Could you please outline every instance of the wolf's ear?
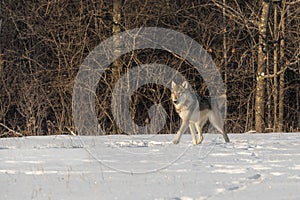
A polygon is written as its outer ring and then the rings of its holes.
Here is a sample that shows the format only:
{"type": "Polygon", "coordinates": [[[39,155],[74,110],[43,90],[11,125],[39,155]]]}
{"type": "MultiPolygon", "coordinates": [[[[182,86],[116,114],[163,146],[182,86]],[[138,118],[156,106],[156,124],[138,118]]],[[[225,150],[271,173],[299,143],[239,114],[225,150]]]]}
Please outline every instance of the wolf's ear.
{"type": "Polygon", "coordinates": [[[190,88],[189,87],[189,83],[186,81],[185,80],[182,84],[182,87],[186,89],[190,88]]]}
{"type": "Polygon", "coordinates": [[[173,81],[172,80],[171,87],[171,88],[175,88],[176,87],[176,83],[173,81]]]}

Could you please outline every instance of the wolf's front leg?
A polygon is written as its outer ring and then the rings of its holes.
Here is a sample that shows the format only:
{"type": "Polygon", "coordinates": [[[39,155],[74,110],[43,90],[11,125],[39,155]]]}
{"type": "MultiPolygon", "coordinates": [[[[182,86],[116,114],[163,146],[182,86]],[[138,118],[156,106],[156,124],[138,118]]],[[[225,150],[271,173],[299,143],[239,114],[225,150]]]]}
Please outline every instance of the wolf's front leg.
{"type": "Polygon", "coordinates": [[[176,135],[175,139],[173,141],[174,144],[178,144],[180,140],[181,136],[186,130],[188,126],[188,123],[187,122],[183,122],[181,126],[176,135]]]}

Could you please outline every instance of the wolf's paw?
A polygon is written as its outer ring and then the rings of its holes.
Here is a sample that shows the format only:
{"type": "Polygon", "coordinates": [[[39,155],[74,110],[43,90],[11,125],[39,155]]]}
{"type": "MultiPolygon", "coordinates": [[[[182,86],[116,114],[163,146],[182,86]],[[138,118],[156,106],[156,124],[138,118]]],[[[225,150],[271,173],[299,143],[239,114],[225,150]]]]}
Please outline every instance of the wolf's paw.
{"type": "Polygon", "coordinates": [[[173,140],[173,144],[178,144],[179,142],[179,140],[173,140]]]}
{"type": "Polygon", "coordinates": [[[198,138],[197,144],[201,144],[203,140],[203,138],[199,139],[198,138]]]}

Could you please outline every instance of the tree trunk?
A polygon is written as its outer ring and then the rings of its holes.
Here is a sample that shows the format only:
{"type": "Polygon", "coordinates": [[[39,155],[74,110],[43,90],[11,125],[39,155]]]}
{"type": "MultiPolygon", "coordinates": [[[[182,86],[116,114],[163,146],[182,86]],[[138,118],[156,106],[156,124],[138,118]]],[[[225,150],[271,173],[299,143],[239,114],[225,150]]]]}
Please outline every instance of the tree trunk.
{"type": "Polygon", "coordinates": [[[264,108],[265,110],[264,102],[265,104],[265,81],[264,79],[266,67],[266,56],[267,56],[265,52],[267,51],[267,35],[268,19],[270,6],[269,2],[262,1],[262,11],[259,26],[259,37],[258,58],[258,65],[256,81],[257,81],[256,86],[255,110],[255,126],[256,132],[265,132],[265,123],[264,119],[265,113],[264,108]]]}
{"type": "MultiPolygon", "coordinates": [[[[279,87],[278,112],[278,131],[282,132],[283,131],[284,131],[283,123],[284,115],[284,89],[285,83],[284,85],[285,79],[285,74],[284,72],[280,74],[279,83],[279,87]]],[[[280,59],[281,67],[284,68],[285,63],[284,59],[285,55],[284,53],[285,43],[284,39],[285,29],[285,17],[284,15],[285,11],[282,11],[281,14],[281,27],[280,27],[282,35],[281,37],[280,44],[280,59]]]]}
{"type": "MultiPolygon", "coordinates": [[[[226,33],[227,35],[226,17],[225,12],[226,10],[225,5],[222,10],[223,12],[223,51],[224,67],[225,71],[224,76],[224,81],[226,86],[227,82],[227,68],[228,64],[227,59],[227,38],[226,33]]],[[[226,5],[226,0],[223,0],[223,4],[226,5]]]]}
{"type": "MultiPolygon", "coordinates": [[[[300,93],[299,95],[300,91],[300,89],[298,86],[296,94],[296,100],[297,106],[296,104],[296,109],[298,112],[297,120],[298,122],[296,127],[297,127],[296,131],[299,131],[300,127],[300,93]]],[[[300,69],[299,72],[300,74],[300,69]]]]}
{"type": "MultiPolygon", "coordinates": [[[[117,37],[113,37],[113,52],[114,56],[119,58],[115,59],[112,65],[112,79],[111,85],[115,85],[120,78],[121,76],[123,65],[122,66],[122,61],[120,57],[118,57],[120,53],[122,49],[121,42],[121,38],[117,37]]],[[[113,0],[113,19],[112,32],[113,36],[115,36],[121,32],[121,4],[122,0],[113,0]]],[[[117,125],[114,120],[114,130],[115,134],[120,134],[123,132],[122,131],[117,125]]],[[[122,105],[118,105],[118,111],[116,112],[122,112],[122,105]]],[[[122,115],[118,114],[120,115],[118,116],[124,116],[122,115]]]]}
{"type": "MultiPolygon", "coordinates": [[[[274,57],[274,67],[273,71],[274,75],[274,87],[273,85],[274,91],[273,96],[274,102],[273,117],[274,115],[273,126],[273,131],[278,131],[278,123],[279,125],[278,116],[278,94],[279,96],[278,78],[277,74],[278,70],[278,59],[279,59],[278,55],[279,49],[278,42],[275,42],[274,47],[273,55],[274,57]]],[[[275,41],[279,41],[278,21],[277,19],[278,17],[278,8],[276,4],[274,7],[274,37],[275,41]]]]}
{"type": "MultiPolygon", "coordinates": [[[[121,0],[113,0],[113,17],[112,34],[115,35],[121,32],[121,26],[120,28],[121,18],[121,0]]],[[[122,63],[120,59],[119,58],[115,60],[112,66],[112,75],[113,85],[119,79],[122,69],[122,63]]],[[[121,50],[121,43],[120,38],[116,37],[114,37],[113,44],[113,51],[114,55],[119,55],[119,53],[121,50]]]]}
{"type": "Polygon", "coordinates": [[[2,7],[1,3],[2,3],[0,0],[0,32],[1,34],[2,24],[2,7]]]}
{"type": "MultiPolygon", "coordinates": [[[[266,106],[265,110],[266,110],[265,116],[266,120],[265,119],[267,125],[265,128],[265,132],[272,132],[273,124],[273,119],[274,121],[272,110],[272,104],[273,98],[272,100],[273,94],[272,96],[273,90],[273,83],[271,79],[265,79],[265,82],[267,95],[266,100],[267,98],[266,106]]],[[[267,61],[266,62],[266,74],[269,75],[270,73],[270,54],[268,51],[266,54],[267,61]]]]}

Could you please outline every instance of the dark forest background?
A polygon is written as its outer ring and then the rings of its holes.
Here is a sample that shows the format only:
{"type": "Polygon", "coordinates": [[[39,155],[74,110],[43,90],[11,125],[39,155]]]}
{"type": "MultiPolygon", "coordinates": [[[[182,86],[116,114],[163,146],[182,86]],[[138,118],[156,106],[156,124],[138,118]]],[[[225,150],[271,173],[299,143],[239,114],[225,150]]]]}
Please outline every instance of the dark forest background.
{"type": "MultiPolygon", "coordinates": [[[[176,30],[193,38],[209,52],[220,70],[227,88],[227,112],[225,130],[230,133],[241,133],[253,130],[260,132],[295,132],[300,130],[300,0],[260,0],[254,1],[230,0],[160,0],[109,0],[2,0],[0,11],[1,22],[0,31],[0,136],[68,134],[75,131],[72,115],[72,93],[75,78],[81,64],[90,51],[101,42],[115,34],[133,28],[155,26],[176,30]]],[[[207,88],[193,67],[184,60],[164,51],[152,49],[147,49],[129,53],[119,58],[105,71],[98,85],[96,108],[100,126],[109,134],[123,134],[115,124],[110,109],[110,101],[112,89],[119,77],[129,69],[145,63],[159,63],[168,65],[181,72],[190,82],[194,89],[203,94],[207,94],[207,88]]],[[[151,84],[140,88],[132,98],[131,113],[136,123],[143,126],[149,123],[148,109],[155,103],[161,103],[169,115],[165,127],[160,133],[175,133],[181,122],[170,101],[170,91],[162,86],[151,84]]]]}

